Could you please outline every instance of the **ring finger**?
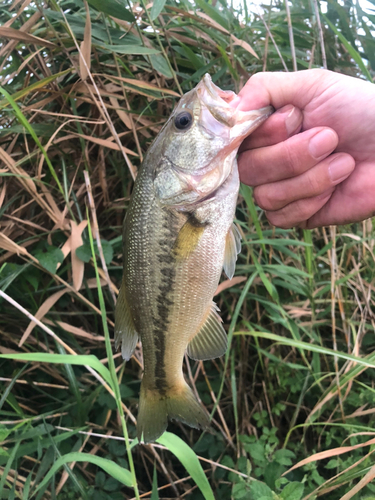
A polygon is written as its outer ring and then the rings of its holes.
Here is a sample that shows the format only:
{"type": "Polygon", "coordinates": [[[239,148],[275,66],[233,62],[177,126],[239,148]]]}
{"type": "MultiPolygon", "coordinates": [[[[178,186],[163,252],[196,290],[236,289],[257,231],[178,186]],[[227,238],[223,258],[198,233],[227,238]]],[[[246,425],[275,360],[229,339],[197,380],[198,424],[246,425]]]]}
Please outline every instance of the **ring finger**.
{"type": "Polygon", "coordinates": [[[254,197],[257,204],[264,210],[275,211],[280,209],[297,200],[315,197],[320,195],[341,182],[349,176],[355,167],[355,161],[350,155],[343,153],[338,153],[330,156],[319,163],[314,167],[295,177],[271,183],[260,185],[254,189],[254,197]]]}

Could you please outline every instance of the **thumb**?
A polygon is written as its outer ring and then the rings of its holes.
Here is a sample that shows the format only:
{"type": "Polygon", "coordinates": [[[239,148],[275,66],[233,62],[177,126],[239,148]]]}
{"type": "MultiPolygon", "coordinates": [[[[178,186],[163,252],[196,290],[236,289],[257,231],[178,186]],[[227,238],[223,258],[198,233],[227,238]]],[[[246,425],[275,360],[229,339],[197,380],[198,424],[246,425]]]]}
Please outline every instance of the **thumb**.
{"type": "Polygon", "coordinates": [[[331,80],[335,80],[335,73],[325,70],[317,69],[286,73],[259,72],[255,74],[251,77],[233,102],[239,110],[244,110],[258,109],[270,105],[277,109],[286,105],[291,104],[302,110],[308,105],[317,93],[321,93],[324,89],[330,85],[331,80]]]}

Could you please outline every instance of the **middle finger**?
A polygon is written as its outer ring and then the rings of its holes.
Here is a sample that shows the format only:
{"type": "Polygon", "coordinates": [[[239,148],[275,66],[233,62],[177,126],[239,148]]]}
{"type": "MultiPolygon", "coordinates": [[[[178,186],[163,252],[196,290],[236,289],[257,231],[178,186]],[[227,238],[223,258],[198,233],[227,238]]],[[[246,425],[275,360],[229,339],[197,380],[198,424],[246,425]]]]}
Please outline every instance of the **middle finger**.
{"type": "Polygon", "coordinates": [[[318,127],[293,136],[286,140],[275,145],[245,151],[240,154],[238,160],[239,170],[241,181],[251,186],[256,186],[289,178],[299,175],[311,168],[328,155],[337,147],[338,141],[338,137],[335,131],[326,127],[318,127]]]}

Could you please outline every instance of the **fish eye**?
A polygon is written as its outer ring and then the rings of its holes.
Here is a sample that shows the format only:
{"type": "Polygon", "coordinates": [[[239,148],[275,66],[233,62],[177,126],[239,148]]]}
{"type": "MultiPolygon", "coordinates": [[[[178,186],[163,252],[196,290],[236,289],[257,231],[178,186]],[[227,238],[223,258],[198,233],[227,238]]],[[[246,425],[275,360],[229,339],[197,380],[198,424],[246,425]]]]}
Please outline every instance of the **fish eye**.
{"type": "Polygon", "coordinates": [[[175,127],[179,130],[186,130],[190,127],[193,122],[193,118],[190,112],[186,111],[183,111],[176,116],[174,121],[175,127]]]}

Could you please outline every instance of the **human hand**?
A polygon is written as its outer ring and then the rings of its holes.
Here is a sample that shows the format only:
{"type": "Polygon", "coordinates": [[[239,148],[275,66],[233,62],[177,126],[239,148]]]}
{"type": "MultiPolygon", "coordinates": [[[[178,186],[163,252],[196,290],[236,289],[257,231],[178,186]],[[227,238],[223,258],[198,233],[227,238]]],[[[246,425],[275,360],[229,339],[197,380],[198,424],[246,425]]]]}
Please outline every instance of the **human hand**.
{"type": "Polygon", "coordinates": [[[291,73],[258,73],[249,80],[234,103],[241,110],[257,109],[272,104],[277,110],[266,122],[243,142],[238,160],[241,181],[254,187],[254,197],[257,204],[266,211],[266,215],[271,224],[284,228],[296,226],[308,228],[359,221],[375,214],[375,85],[359,79],[324,70],[315,69],[291,73]]]}

